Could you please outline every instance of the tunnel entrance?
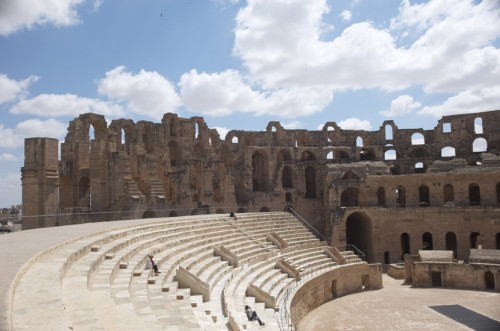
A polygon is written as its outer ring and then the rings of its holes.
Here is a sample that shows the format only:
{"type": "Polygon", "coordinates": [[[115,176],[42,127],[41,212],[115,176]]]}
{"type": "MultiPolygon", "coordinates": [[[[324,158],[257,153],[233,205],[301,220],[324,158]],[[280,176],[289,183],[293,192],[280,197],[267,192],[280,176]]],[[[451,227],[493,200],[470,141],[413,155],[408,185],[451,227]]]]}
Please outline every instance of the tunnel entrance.
{"type": "Polygon", "coordinates": [[[348,217],[346,221],[346,232],[347,244],[351,244],[354,245],[363,252],[366,256],[368,262],[372,262],[372,229],[371,220],[369,216],[362,212],[355,212],[348,217]]]}

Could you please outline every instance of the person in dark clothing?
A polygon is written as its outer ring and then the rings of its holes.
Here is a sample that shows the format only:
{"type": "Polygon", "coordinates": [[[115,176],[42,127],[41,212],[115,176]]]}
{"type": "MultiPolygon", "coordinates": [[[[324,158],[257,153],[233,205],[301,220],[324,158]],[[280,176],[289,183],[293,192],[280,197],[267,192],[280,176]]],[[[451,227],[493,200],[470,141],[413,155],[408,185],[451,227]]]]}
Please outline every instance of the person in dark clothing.
{"type": "Polygon", "coordinates": [[[148,259],[152,269],[153,269],[155,273],[155,277],[156,276],[160,273],[158,269],[158,267],[154,261],[153,258],[154,256],[153,255],[149,255],[148,259]]]}
{"type": "Polygon", "coordinates": [[[251,309],[247,304],[245,307],[245,312],[249,321],[256,320],[257,320],[260,325],[264,325],[266,324],[262,321],[260,319],[257,315],[257,313],[251,309]]]}

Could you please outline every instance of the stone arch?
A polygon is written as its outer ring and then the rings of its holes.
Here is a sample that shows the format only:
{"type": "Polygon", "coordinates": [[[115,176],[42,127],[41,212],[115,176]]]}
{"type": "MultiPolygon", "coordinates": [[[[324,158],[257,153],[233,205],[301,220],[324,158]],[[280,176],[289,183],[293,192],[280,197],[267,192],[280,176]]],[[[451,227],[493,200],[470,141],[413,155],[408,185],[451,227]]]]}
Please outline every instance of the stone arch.
{"type": "Polygon", "coordinates": [[[334,159],[334,155],[333,151],[329,151],[326,156],[327,161],[328,160],[332,160],[334,159]]]}
{"type": "Polygon", "coordinates": [[[425,143],[425,138],[423,134],[419,132],[416,132],[412,134],[411,139],[411,145],[424,145],[425,143]]]}
{"type": "Polygon", "coordinates": [[[316,192],[316,171],[314,167],[310,166],[308,166],[305,170],[305,174],[306,190],[305,197],[308,198],[315,198],[317,193],[316,192]]]}
{"type": "Polygon", "coordinates": [[[367,148],[363,147],[362,149],[361,147],[359,158],[362,161],[374,161],[376,158],[375,154],[372,148],[367,148]]]}
{"type": "Polygon", "coordinates": [[[366,213],[360,212],[355,212],[348,216],[346,220],[346,237],[347,243],[355,246],[359,249],[366,255],[368,260],[371,261],[372,255],[372,223],[370,217],[366,213]]]}
{"type": "Polygon", "coordinates": [[[488,148],[488,146],[487,142],[485,138],[476,138],[473,142],[472,147],[472,151],[475,152],[487,152],[488,148]]]}
{"type": "Polygon", "coordinates": [[[291,161],[292,159],[290,152],[287,150],[281,149],[283,150],[280,150],[277,157],[277,161],[282,162],[291,161]]]}
{"type": "Polygon", "coordinates": [[[170,162],[171,166],[180,166],[182,163],[182,151],[180,146],[178,142],[173,140],[169,142],[168,146],[169,150],[170,162]]]}
{"type": "Polygon", "coordinates": [[[359,206],[359,189],[354,187],[350,187],[346,189],[341,193],[341,207],[355,207],[359,206]]]}
{"type": "Polygon", "coordinates": [[[480,205],[481,205],[481,201],[480,188],[478,184],[476,183],[471,183],[469,186],[469,203],[471,206],[480,205]]]}
{"type": "Polygon", "coordinates": [[[425,232],[422,236],[422,249],[425,250],[433,250],[433,237],[431,233],[429,232],[425,232]]]}
{"type": "Polygon", "coordinates": [[[284,189],[291,188],[293,188],[293,175],[292,168],[289,166],[285,166],[282,171],[282,185],[284,189]]]}
{"type": "Polygon", "coordinates": [[[359,135],[356,139],[355,144],[356,142],[356,147],[363,147],[364,145],[363,138],[360,136],[359,135]]]}
{"type": "Polygon", "coordinates": [[[430,201],[429,188],[427,185],[423,184],[419,187],[419,203],[421,207],[426,207],[430,205],[430,201]]]}
{"type": "Polygon", "coordinates": [[[424,163],[422,162],[417,162],[414,167],[414,173],[425,173],[426,171],[426,167],[424,163]]]}
{"type": "Polygon", "coordinates": [[[390,174],[393,175],[400,175],[401,173],[401,168],[400,164],[396,163],[395,163],[390,166],[390,174]]]}
{"type": "Polygon", "coordinates": [[[268,191],[269,187],[269,165],[268,158],[266,153],[262,151],[257,151],[252,154],[252,175],[253,191],[268,191]]]}
{"type": "Polygon", "coordinates": [[[384,154],[384,160],[395,160],[397,159],[397,155],[396,150],[392,149],[388,149],[384,154]]]}
{"type": "Polygon", "coordinates": [[[401,255],[401,260],[404,260],[404,255],[407,254],[411,254],[410,247],[410,235],[407,233],[405,232],[400,235],[400,241],[402,256],[401,255]]]}
{"type": "Polygon", "coordinates": [[[347,170],[344,174],[341,179],[344,180],[359,180],[359,175],[355,172],[351,170],[347,170]]]}
{"type": "Polygon", "coordinates": [[[393,129],[392,125],[388,124],[386,124],[384,128],[385,128],[385,140],[393,140],[393,129]]]}
{"type": "Polygon", "coordinates": [[[450,146],[446,146],[441,149],[441,157],[454,157],[456,156],[456,152],[455,148],[450,146]]]}
{"type": "Polygon", "coordinates": [[[78,186],[78,206],[80,207],[87,208],[90,210],[92,204],[91,201],[91,182],[89,177],[87,176],[82,176],[79,181],[78,186]]]}
{"type": "Polygon", "coordinates": [[[310,151],[304,151],[301,156],[301,160],[304,161],[316,161],[316,157],[314,153],[310,151]]]}
{"type": "Polygon", "coordinates": [[[456,260],[457,256],[457,242],[456,235],[455,233],[450,231],[451,232],[446,233],[445,240],[445,249],[453,251],[454,257],[456,260]]]}
{"type": "Polygon", "coordinates": [[[443,190],[444,203],[446,204],[447,203],[454,202],[454,189],[453,185],[449,184],[445,184],[447,185],[444,185],[443,190]]]}
{"type": "Polygon", "coordinates": [[[475,249],[479,248],[478,245],[479,244],[478,241],[480,235],[479,232],[471,232],[470,235],[469,239],[470,243],[470,249],[475,249]]]}
{"type": "Polygon", "coordinates": [[[142,216],[143,219],[151,218],[155,218],[157,217],[156,212],[150,209],[149,209],[145,211],[144,212],[142,216]]]}
{"type": "Polygon", "coordinates": [[[377,190],[377,205],[380,207],[384,207],[386,206],[386,202],[385,189],[384,187],[379,187],[377,190]]]}

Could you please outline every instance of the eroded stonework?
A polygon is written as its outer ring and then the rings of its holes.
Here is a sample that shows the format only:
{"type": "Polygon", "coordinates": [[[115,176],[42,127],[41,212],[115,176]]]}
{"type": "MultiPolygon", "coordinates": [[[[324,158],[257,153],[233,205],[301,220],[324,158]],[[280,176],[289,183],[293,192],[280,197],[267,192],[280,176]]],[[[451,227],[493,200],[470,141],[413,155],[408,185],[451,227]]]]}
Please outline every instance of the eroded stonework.
{"type": "Polygon", "coordinates": [[[335,245],[354,244],[364,251],[370,262],[390,263],[401,260],[403,254],[414,254],[422,249],[453,249],[456,258],[467,258],[470,247],[500,248],[500,110],[480,113],[444,116],[433,130],[413,129],[399,129],[393,121],[385,121],[377,131],[343,130],[334,122],[327,122],[321,131],[285,130],[279,122],[270,122],[264,132],[232,130],[221,140],[217,130],[208,128],[202,117],[182,118],[167,112],[160,123],[120,119],[107,123],[103,116],[89,113],[81,115],[70,122],[59,160],[57,139],[48,138],[31,138],[25,140],[25,163],[22,169],[24,229],[49,226],[136,218],[178,216],[194,214],[281,210],[288,206],[292,207],[335,245]]]}

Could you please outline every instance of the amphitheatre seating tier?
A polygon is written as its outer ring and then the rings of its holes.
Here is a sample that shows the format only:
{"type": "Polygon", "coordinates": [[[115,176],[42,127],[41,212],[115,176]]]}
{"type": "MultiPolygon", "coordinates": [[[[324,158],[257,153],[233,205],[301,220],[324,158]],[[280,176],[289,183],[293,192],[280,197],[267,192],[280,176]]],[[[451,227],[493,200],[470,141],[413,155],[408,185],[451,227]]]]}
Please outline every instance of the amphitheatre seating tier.
{"type": "MultiPolygon", "coordinates": [[[[115,222],[109,224],[75,226],[100,230],[81,231],[85,235],[72,236],[41,253],[27,263],[13,283],[9,327],[4,329],[36,329],[42,318],[47,320],[47,327],[51,329],[151,329],[152,324],[159,329],[178,330],[228,330],[228,323],[240,329],[252,327],[252,322],[247,321],[243,309],[245,303],[254,306],[271,330],[278,327],[275,312],[286,289],[295,280],[277,266],[277,261],[284,260],[303,274],[319,269],[327,269],[335,266],[335,261],[325,254],[325,243],[318,240],[296,218],[284,212],[272,213],[238,214],[236,219],[215,215],[115,222]],[[144,270],[148,254],[152,253],[161,273],[155,276],[152,270],[144,270]],[[281,250],[265,237],[273,231],[289,245],[281,250]],[[222,247],[237,260],[239,266],[232,265],[226,256],[216,256],[217,247],[222,247]],[[267,300],[246,295],[250,288],[257,289],[267,300]],[[34,315],[29,307],[45,307],[34,315]],[[181,277],[190,277],[189,284],[181,277]]],[[[54,228],[54,231],[64,232],[74,226],[54,228]]]]}

